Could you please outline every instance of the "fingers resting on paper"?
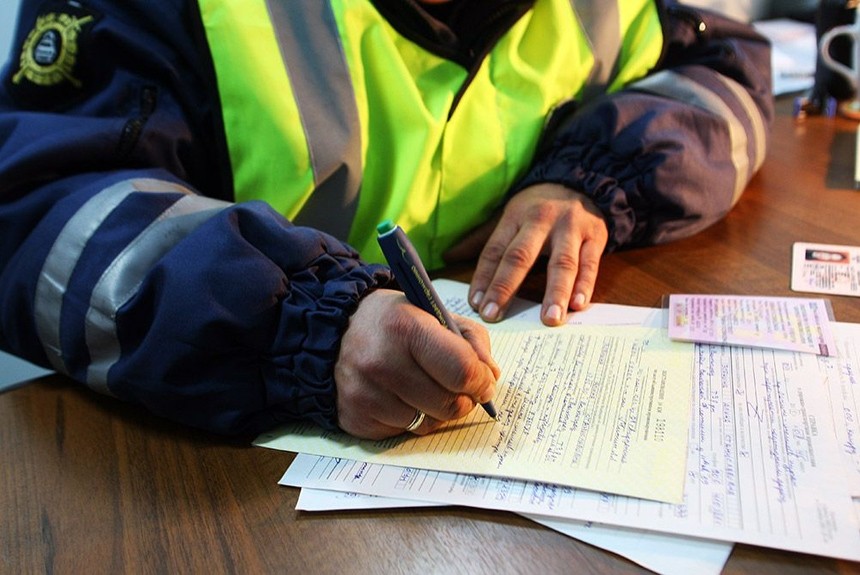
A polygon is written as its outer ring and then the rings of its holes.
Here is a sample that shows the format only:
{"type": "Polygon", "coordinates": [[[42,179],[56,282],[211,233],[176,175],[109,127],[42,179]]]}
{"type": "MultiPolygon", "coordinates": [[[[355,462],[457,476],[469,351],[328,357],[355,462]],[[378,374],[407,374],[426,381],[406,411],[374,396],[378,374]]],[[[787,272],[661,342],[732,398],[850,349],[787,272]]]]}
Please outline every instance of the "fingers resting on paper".
{"type": "Polygon", "coordinates": [[[542,184],[525,189],[512,198],[497,221],[477,229],[445,256],[463,259],[479,245],[483,245],[469,291],[469,304],[488,322],[500,321],[526,277],[540,256],[548,255],[546,288],[542,304],[541,317],[543,324],[553,326],[565,323],[568,310],[578,311],[587,308],[594,291],[600,260],[608,240],[607,226],[599,209],[584,195],[557,184],[542,184]]]}

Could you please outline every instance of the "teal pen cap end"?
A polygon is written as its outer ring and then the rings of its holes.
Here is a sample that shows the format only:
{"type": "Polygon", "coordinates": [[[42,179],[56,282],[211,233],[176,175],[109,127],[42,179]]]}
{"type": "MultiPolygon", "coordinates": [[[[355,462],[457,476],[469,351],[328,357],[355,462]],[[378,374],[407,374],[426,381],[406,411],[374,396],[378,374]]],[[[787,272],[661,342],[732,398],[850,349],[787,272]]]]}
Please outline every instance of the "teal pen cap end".
{"type": "Polygon", "coordinates": [[[386,220],[378,224],[376,228],[378,235],[382,235],[389,232],[395,228],[395,224],[390,220],[386,220]]]}

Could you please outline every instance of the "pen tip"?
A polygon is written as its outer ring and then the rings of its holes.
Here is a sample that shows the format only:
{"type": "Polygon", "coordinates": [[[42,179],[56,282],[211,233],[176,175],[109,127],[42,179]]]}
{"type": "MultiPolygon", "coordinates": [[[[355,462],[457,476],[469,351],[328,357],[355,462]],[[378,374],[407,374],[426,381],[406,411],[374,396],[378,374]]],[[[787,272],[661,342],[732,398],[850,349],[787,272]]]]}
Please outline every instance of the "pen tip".
{"type": "Polygon", "coordinates": [[[489,417],[490,417],[494,420],[498,421],[498,415],[494,406],[492,403],[488,402],[489,403],[482,404],[482,406],[489,417]]]}

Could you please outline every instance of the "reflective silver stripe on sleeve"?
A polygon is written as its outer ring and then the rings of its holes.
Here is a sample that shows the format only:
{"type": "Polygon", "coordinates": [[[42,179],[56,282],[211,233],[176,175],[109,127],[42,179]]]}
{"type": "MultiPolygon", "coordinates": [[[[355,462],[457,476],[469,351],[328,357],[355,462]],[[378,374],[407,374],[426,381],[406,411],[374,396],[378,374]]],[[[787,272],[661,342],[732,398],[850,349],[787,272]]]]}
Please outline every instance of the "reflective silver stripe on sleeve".
{"type": "Polygon", "coordinates": [[[195,229],[229,204],[216,200],[195,195],[188,195],[175,203],[125,247],[101,277],[94,288],[86,318],[86,340],[91,362],[87,374],[87,385],[97,391],[110,395],[107,385],[108,372],[120,357],[121,352],[115,321],[117,310],[135,295],[145,276],[159,259],[172,247],[195,229]]]}
{"type": "Polygon", "coordinates": [[[347,240],[357,207],[362,175],[361,133],[352,82],[331,4],[328,0],[266,0],[281,52],[296,99],[309,149],[316,188],[294,221],[298,225],[314,227],[330,233],[343,240],[347,240]]]}
{"type": "Polygon", "coordinates": [[[109,394],[106,373],[119,357],[120,350],[115,323],[116,311],[133,296],[152,264],[180,240],[217,212],[231,204],[195,195],[179,184],[153,179],[135,179],[117,183],[101,191],[84,204],[66,224],[57,237],[46,259],[36,286],[35,313],[37,331],[47,355],[55,369],[62,373],[68,373],[61,346],[61,321],[64,296],[73,273],[86,246],[102,224],[124,199],[136,192],[181,194],[185,196],[177,201],[136,237],[111,264],[97,282],[91,295],[85,319],[85,338],[91,362],[87,375],[87,384],[94,389],[109,394]]]}
{"type": "Polygon", "coordinates": [[[754,163],[754,172],[758,170],[764,162],[766,156],[767,144],[767,131],[764,119],[760,110],[751,96],[739,83],[732,79],[722,75],[718,75],[719,80],[732,92],[743,107],[746,112],[752,127],[752,133],[753,137],[755,158],[754,163]]]}
{"type": "Polygon", "coordinates": [[[582,100],[586,102],[592,98],[605,93],[615,74],[621,47],[620,14],[617,0],[606,0],[602,1],[588,0],[571,0],[575,12],[580,21],[581,26],[591,48],[594,59],[594,66],[583,92],[582,100]]]}
{"type": "Polygon", "coordinates": [[[749,155],[747,134],[740,120],[726,103],[715,93],[704,86],[683,75],[668,70],[664,70],[634,83],[630,87],[646,92],[689,103],[710,112],[726,123],[731,145],[731,159],[735,169],[735,181],[732,202],[732,206],[738,201],[752,174],[749,155]]]}
{"type": "Polygon", "coordinates": [[[141,189],[157,192],[175,192],[181,190],[175,184],[157,180],[139,179],[120,182],[105,189],[94,196],[69,219],[55,241],[43,265],[36,287],[34,310],[37,332],[49,360],[56,371],[67,374],[60,343],[60,321],[63,298],[72,274],[87,243],[112,210],[130,194],[141,189]]]}

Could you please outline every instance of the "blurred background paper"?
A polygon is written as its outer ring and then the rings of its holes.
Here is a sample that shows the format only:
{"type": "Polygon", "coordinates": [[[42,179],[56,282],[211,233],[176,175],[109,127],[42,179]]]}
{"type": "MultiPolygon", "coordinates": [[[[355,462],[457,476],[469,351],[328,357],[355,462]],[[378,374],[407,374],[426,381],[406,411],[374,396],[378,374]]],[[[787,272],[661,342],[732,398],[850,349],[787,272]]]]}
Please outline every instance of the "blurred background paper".
{"type": "Polygon", "coordinates": [[[816,31],[814,24],[783,18],[756,22],[754,26],[758,32],[770,39],[772,43],[773,91],[775,95],[779,95],[808,90],[813,87],[817,57],[816,31]]]}
{"type": "Polygon", "coordinates": [[[14,28],[16,23],[20,0],[0,0],[0,62],[5,63],[6,58],[10,52],[14,28]]]}
{"type": "Polygon", "coordinates": [[[13,355],[0,351],[0,392],[17,387],[30,380],[46,375],[51,372],[43,368],[36,366],[13,355]]]}

